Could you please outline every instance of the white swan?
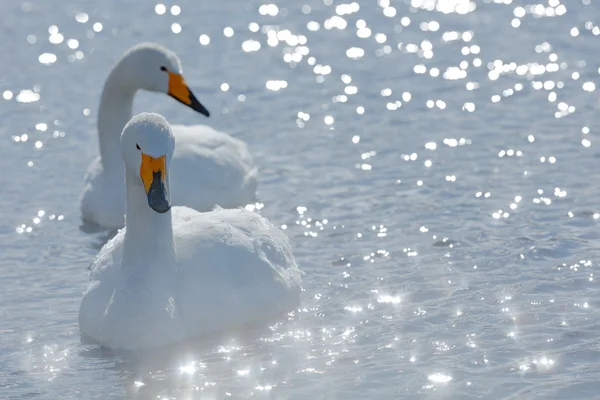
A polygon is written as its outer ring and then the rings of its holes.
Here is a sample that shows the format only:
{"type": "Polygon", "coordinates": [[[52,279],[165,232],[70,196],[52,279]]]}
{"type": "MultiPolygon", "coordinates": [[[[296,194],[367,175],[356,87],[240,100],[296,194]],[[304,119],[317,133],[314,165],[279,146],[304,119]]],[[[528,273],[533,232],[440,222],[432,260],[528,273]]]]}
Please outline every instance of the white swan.
{"type": "Polygon", "coordinates": [[[122,155],[125,162],[125,173],[127,205],[126,226],[102,248],[92,266],[89,285],[83,296],[79,312],[79,324],[83,334],[110,348],[131,350],[166,345],[208,333],[269,319],[289,310],[298,303],[302,273],[298,268],[285,234],[260,215],[241,209],[222,209],[201,213],[188,207],[170,207],[170,178],[169,169],[174,150],[175,141],[167,121],[159,114],[143,113],[133,118],[124,128],[121,139],[122,155]]]}
{"type": "MultiPolygon", "coordinates": [[[[90,166],[85,177],[85,184],[80,207],[84,220],[93,222],[105,228],[120,228],[124,225],[125,202],[125,190],[122,160],[120,154],[120,136],[124,126],[131,119],[134,95],[140,89],[168,94],[177,100],[202,114],[209,116],[208,112],[189,89],[181,74],[181,63],[174,53],[161,46],[151,43],[143,43],[129,49],[112,70],[105,83],[100,103],[98,117],[98,130],[100,155],[90,166]]],[[[172,200],[174,205],[184,205],[200,211],[210,210],[216,205],[227,208],[243,206],[254,201],[257,184],[257,169],[245,143],[205,125],[181,126],[174,125],[173,129],[178,145],[173,157],[171,171],[172,200]]]]}

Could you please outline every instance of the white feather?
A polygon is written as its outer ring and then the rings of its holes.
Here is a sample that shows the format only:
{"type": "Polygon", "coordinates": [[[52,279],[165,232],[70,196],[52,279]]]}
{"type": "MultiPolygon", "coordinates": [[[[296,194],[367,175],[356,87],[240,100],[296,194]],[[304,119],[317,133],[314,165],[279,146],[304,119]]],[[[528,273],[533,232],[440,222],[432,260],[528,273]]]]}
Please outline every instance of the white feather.
{"type": "MultiPolygon", "coordinates": [[[[89,285],[83,296],[79,313],[80,328],[85,335],[110,348],[129,350],[161,346],[210,333],[270,319],[293,308],[299,299],[302,272],[298,268],[286,235],[261,215],[241,209],[223,209],[219,207],[212,211],[202,213],[187,207],[175,207],[162,215],[150,208],[139,174],[139,156],[125,148],[123,152],[126,161],[127,223],[100,251],[91,269],[89,285]]],[[[122,135],[143,133],[145,137],[131,140],[145,140],[142,149],[152,147],[152,152],[158,154],[162,144],[152,136],[154,131],[137,132],[126,127],[122,135]]],[[[156,114],[143,114],[132,119],[137,121],[155,118],[156,114]]],[[[170,161],[168,143],[163,152],[170,161]]],[[[123,147],[129,143],[123,139],[123,147]]]]}
{"type": "MultiPolygon", "coordinates": [[[[105,84],[98,113],[98,129],[100,156],[92,162],[85,176],[80,206],[83,219],[107,228],[119,228],[124,225],[125,203],[125,190],[123,164],[120,154],[119,142],[122,129],[132,116],[133,99],[138,89],[168,93],[168,74],[159,69],[165,64],[170,70],[181,72],[180,62],[175,54],[157,44],[143,43],[130,49],[114,67],[105,84]]],[[[247,146],[244,142],[205,125],[174,125],[172,129],[177,142],[177,148],[173,156],[171,171],[172,200],[174,205],[184,205],[200,211],[209,211],[216,205],[227,208],[243,206],[254,201],[258,180],[258,172],[247,146]]]]}

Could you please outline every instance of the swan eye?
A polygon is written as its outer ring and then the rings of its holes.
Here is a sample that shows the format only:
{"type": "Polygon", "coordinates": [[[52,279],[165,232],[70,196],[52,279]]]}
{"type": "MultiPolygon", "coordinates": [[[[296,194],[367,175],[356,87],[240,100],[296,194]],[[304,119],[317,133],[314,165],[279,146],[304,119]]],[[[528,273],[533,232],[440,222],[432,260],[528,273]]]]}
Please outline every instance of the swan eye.
{"type": "Polygon", "coordinates": [[[167,68],[165,66],[161,66],[160,69],[162,71],[163,71],[167,72],[167,68]]]}
{"type": "Polygon", "coordinates": [[[140,146],[137,144],[136,145],[137,150],[141,150],[140,146]]]}

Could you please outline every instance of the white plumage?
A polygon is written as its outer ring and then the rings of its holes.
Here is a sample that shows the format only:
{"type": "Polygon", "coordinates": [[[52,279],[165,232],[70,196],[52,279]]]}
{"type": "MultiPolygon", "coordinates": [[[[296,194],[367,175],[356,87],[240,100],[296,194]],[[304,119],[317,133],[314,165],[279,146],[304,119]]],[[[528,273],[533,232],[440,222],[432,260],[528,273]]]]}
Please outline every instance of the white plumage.
{"type": "Polygon", "coordinates": [[[299,300],[301,276],[286,235],[259,214],[241,209],[222,209],[201,213],[187,207],[174,207],[169,211],[163,211],[169,195],[169,165],[174,145],[172,134],[166,120],[157,114],[142,114],[133,118],[123,131],[122,151],[126,167],[127,217],[126,226],[102,248],[92,266],[89,285],[83,296],[79,313],[80,328],[84,334],[107,347],[119,349],[136,349],[166,345],[205,334],[270,319],[293,308],[299,300]],[[149,191],[145,191],[143,176],[145,158],[155,161],[164,155],[166,159],[164,189],[159,190],[160,169],[152,169],[154,177],[149,191]]]}
{"type": "MultiPolygon", "coordinates": [[[[163,47],[152,43],[142,43],[128,50],[111,72],[104,86],[98,114],[98,130],[100,154],[91,164],[84,179],[85,183],[80,206],[83,219],[107,228],[119,228],[124,225],[125,203],[125,190],[123,168],[119,144],[121,132],[131,117],[134,96],[139,89],[168,94],[180,101],[189,101],[188,106],[202,113],[209,114],[195,98],[181,77],[181,64],[176,55],[163,47]],[[178,86],[173,83],[180,78],[183,86],[178,86]]],[[[171,171],[172,200],[174,205],[184,205],[200,211],[209,211],[216,205],[226,208],[243,206],[254,201],[258,182],[257,169],[246,144],[242,141],[205,125],[174,125],[172,129],[177,141],[177,148],[173,156],[171,171]]]]}

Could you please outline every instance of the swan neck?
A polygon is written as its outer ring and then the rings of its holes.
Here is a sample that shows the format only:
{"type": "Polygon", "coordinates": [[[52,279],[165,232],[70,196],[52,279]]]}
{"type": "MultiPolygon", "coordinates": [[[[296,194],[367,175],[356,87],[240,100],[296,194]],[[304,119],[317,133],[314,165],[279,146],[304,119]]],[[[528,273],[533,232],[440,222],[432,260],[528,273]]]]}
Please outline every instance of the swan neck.
{"type": "Polygon", "coordinates": [[[137,89],[128,84],[125,78],[125,70],[119,63],[111,72],[104,86],[99,107],[98,116],[98,129],[100,153],[104,168],[107,169],[117,169],[122,171],[123,167],[123,162],[121,156],[120,139],[123,128],[132,117],[133,102],[137,89]]]}
{"type": "Polygon", "coordinates": [[[123,263],[124,267],[138,265],[157,265],[163,268],[173,268],[176,259],[173,239],[172,216],[170,210],[162,214],[150,209],[141,179],[131,171],[127,170],[125,179],[126,183],[127,206],[126,213],[126,229],[124,243],[123,263]]]}

